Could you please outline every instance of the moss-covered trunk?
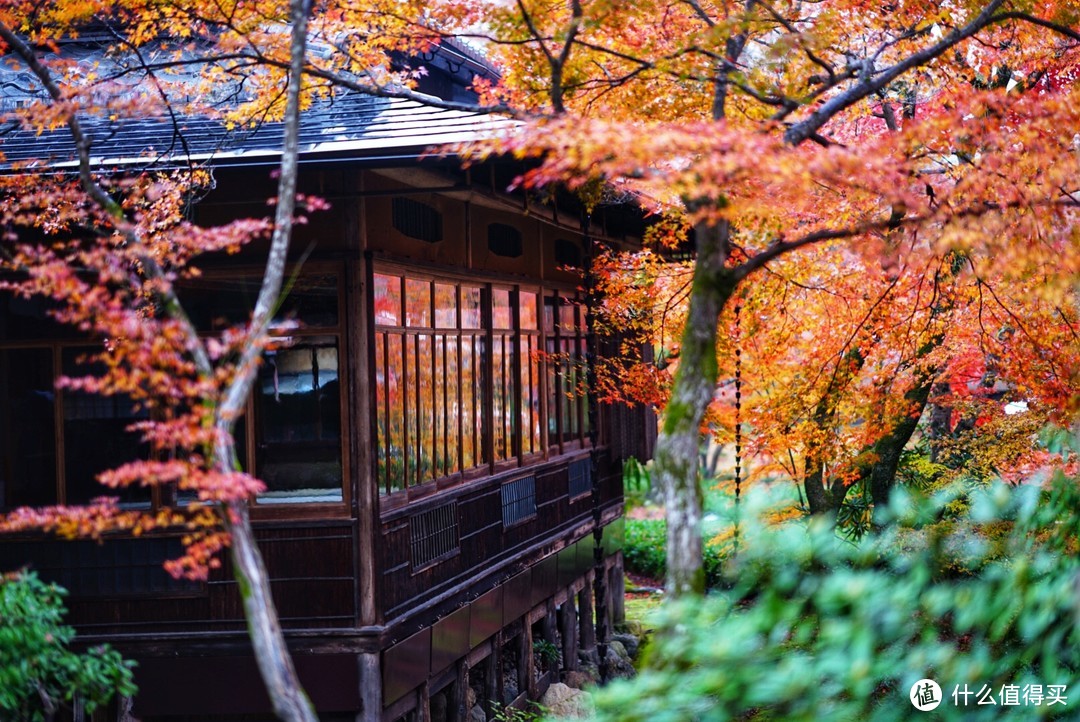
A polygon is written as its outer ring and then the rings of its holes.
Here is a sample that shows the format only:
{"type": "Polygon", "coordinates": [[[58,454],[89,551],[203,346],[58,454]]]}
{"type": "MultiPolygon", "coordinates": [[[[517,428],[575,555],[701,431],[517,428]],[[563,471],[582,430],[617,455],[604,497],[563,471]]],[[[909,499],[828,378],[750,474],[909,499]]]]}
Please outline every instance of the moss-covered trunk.
{"type": "Polygon", "coordinates": [[[657,480],[663,490],[667,519],[667,591],[673,597],[704,593],[704,581],[701,528],[702,514],[702,497],[698,479],[698,452],[701,442],[700,426],[706,409],[713,397],[717,379],[717,328],[719,313],[734,291],[735,279],[725,265],[728,255],[730,228],[726,222],[715,225],[700,224],[695,228],[697,255],[688,315],[681,343],[679,363],[656,449],[654,467],[657,480]]]}

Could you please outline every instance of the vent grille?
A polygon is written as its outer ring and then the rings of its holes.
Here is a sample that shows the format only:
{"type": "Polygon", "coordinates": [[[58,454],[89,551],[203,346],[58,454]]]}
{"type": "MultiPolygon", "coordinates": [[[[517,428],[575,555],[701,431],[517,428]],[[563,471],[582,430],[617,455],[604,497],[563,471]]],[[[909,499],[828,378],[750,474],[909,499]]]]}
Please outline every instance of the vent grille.
{"type": "Polygon", "coordinates": [[[535,482],[535,476],[528,476],[504,483],[501,488],[503,527],[506,528],[536,516],[537,511],[536,507],[535,482]]]}
{"type": "Polygon", "coordinates": [[[555,243],[554,254],[556,263],[560,266],[581,267],[582,263],[582,256],[580,247],[573,242],[565,239],[556,239],[555,243]]]}
{"type": "Polygon", "coordinates": [[[399,197],[392,200],[392,224],[395,229],[406,236],[430,243],[435,243],[443,241],[442,217],[440,212],[432,206],[412,199],[399,197]]]}
{"type": "Polygon", "coordinates": [[[519,258],[523,252],[523,244],[521,232],[513,226],[499,223],[493,223],[488,225],[488,247],[491,252],[499,256],[511,258],[519,258]]]}
{"type": "Polygon", "coordinates": [[[569,476],[569,495],[571,499],[592,492],[592,466],[591,459],[586,458],[571,463],[568,470],[569,476]]]}
{"type": "Polygon", "coordinates": [[[459,533],[457,503],[452,502],[415,515],[410,518],[410,541],[413,569],[425,567],[443,559],[458,551],[459,547],[459,533]]]}

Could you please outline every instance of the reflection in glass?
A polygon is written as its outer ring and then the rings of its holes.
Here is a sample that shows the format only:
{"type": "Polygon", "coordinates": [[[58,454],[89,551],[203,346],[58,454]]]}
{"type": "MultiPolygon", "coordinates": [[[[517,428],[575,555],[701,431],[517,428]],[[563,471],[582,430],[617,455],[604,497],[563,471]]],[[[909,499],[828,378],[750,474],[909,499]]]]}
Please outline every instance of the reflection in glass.
{"type": "Polygon", "coordinates": [[[482,327],[481,320],[481,292],[479,287],[465,286],[461,286],[462,301],[461,305],[462,323],[462,328],[471,329],[479,329],[482,327]]]}
{"type": "Polygon", "coordinates": [[[431,327],[430,313],[431,309],[431,286],[430,282],[411,279],[406,279],[405,283],[406,301],[406,325],[410,327],[431,327]]]}
{"type": "Polygon", "coordinates": [[[496,329],[513,329],[513,321],[510,303],[510,294],[509,290],[496,288],[492,290],[492,301],[493,327],[496,329]]]}
{"type": "Polygon", "coordinates": [[[336,502],[342,501],[342,470],[340,454],[340,392],[337,343],[334,337],[299,338],[291,347],[267,352],[259,376],[256,400],[257,438],[256,473],[267,485],[267,491],[259,497],[260,503],[336,502]]]}
{"type": "Polygon", "coordinates": [[[382,325],[397,326],[401,325],[401,278],[380,274],[374,274],[374,303],[375,323],[382,325]]]}
{"type": "Polygon", "coordinates": [[[457,328],[457,287],[449,284],[435,283],[435,328],[457,328]]]}
{"type": "Polygon", "coordinates": [[[378,333],[376,339],[377,399],[378,439],[377,478],[383,489],[390,492],[405,488],[405,462],[404,458],[406,431],[404,424],[404,382],[403,338],[398,335],[378,333]]]}
{"type": "MultiPolygon", "coordinates": [[[[484,345],[480,287],[441,282],[406,280],[406,328],[393,327],[387,315],[376,318],[375,340],[376,418],[377,432],[376,477],[381,493],[392,493],[408,487],[448,477],[483,463],[483,371],[484,345]],[[434,316],[423,305],[434,301],[434,316]]],[[[401,277],[386,276],[388,287],[401,277]]]]}
{"type": "Polygon", "coordinates": [[[537,293],[522,291],[519,294],[520,322],[520,328],[524,330],[534,330],[538,328],[537,321],[537,293]]]}
{"type": "Polygon", "coordinates": [[[521,361],[521,405],[522,451],[526,454],[535,453],[541,451],[540,428],[541,411],[540,406],[541,393],[540,386],[541,382],[538,355],[538,346],[539,336],[523,334],[519,342],[519,350],[521,361]]]}

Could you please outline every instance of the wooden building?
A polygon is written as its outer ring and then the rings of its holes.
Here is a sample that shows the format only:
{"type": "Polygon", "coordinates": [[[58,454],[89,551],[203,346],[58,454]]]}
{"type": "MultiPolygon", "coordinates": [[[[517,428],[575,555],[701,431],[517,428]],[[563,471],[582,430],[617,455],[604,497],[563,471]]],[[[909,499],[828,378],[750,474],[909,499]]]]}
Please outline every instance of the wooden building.
{"type": "MultiPolygon", "coordinates": [[[[522,166],[500,159],[463,171],[455,160],[424,157],[431,143],[469,139],[488,129],[486,117],[355,95],[314,108],[304,119],[301,191],[327,198],[333,207],[298,229],[294,242],[296,280],[280,311],[297,322],[282,347],[268,355],[239,431],[243,460],[269,487],[252,504],[258,539],[273,581],[273,592],[302,680],[324,720],[464,719],[471,701],[489,707],[533,696],[595,649],[599,659],[621,604],[622,460],[649,455],[654,424],[646,411],[597,405],[582,385],[591,340],[580,274],[592,238],[631,248],[641,236],[641,217],[632,207],[601,207],[584,227],[582,210],[569,195],[538,200],[505,190],[522,166]]],[[[204,584],[173,580],[160,565],[180,550],[179,537],[165,533],[94,543],[21,538],[0,541],[0,570],[28,565],[70,589],[70,617],[85,644],[108,641],[139,662],[134,715],[140,719],[266,719],[270,708],[254,665],[238,595],[227,563],[204,584]]],[[[123,431],[139,414],[123,400],[56,391],[53,383],[93,341],[50,323],[40,301],[1,297],[0,302],[0,508],[86,501],[100,492],[94,473],[141,454],[137,439],[123,431]]],[[[194,207],[195,220],[206,224],[265,213],[279,130],[272,124],[223,144],[220,128],[192,121],[188,149],[197,160],[211,158],[217,188],[194,207]]],[[[194,319],[207,329],[247,314],[258,285],[260,248],[210,264],[181,294],[194,319]]],[[[111,125],[91,126],[114,167],[145,161],[146,148],[168,130],[156,121],[111,125]]],[[[61,169],[72,149],[11,131],[0,135],[6,162],[44,155],[61,169]]],[[[462,52],[430,75],[433,92],[460,93],[462,72],[485,72],[475,57],[462,52]]],[[[145,508],[184,501],[134,489],[121,502],[145,508]]]]}

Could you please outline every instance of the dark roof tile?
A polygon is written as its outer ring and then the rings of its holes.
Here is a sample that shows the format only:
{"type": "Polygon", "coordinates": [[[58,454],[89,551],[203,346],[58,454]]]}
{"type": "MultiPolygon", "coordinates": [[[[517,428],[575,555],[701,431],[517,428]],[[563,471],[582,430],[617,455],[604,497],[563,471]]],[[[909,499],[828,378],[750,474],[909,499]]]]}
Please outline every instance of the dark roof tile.
{"type": "MultiPolygon", "coordinates": [[[[510,126],[507,120],[487,115],[432,107],[414,101],[382,98],[351,92],[319,103],[302,113],[300,139],[302,156],[312,158],[331,154],[359,158],[384,155],[390,150],[396,155],[418,155],[430,146],[474,140],[510,126]]],[[[227,130],[222,121],[205,117],[183,117],[175,124],[168,118],[103,119],[85,118],[82,127],[92,140],[92,158],[95,166],[174,166],[206,161],[222,164],[242,163],[275,156],[280,152],[283,123],[266,122],[253,129],[227,130]]],[[[74,144],[66,128],[38,135],[10,121],[0,125],[0,167],[9,170],[18,165],[47,166],[58,170],[73,167],[77,162],[74,144]]]]}

